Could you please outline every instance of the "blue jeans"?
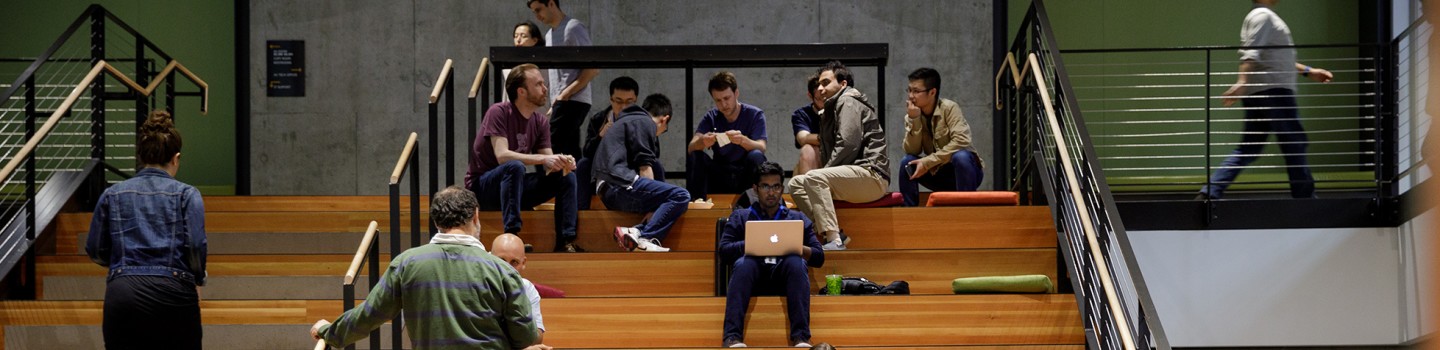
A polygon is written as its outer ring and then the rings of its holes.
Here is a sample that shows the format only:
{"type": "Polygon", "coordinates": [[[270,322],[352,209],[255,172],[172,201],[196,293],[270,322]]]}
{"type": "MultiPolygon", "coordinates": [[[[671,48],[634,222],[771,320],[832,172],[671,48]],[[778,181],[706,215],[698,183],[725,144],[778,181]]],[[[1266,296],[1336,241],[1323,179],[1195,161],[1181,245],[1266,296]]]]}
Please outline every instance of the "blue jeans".
{"type": "Polygon", "coordinates": [[[631,187],[627,188],[607,184],[600,193],[602,201],[608,209],[634,213],[645,213],[654,212],[649,221],[636,226],[642,238],[653,238],[659,240],[663,240],[673,225],[688,209],[689,196],[687,191],[678,186],[659,181],[643,178],[637,179],[631,187]]]}
{"type": "Polygon", "coordinates": [[[1259,107],[1263,109],[1245,111],[1245,123],[1241,143],[1213,174],[1209,179],[1210,183],[1199,191],[1212,198],[1221,198],[1226,190],[1245,167],[1259,158],[1255,155],[1262,151],[1271,132],[1275,134],[1286,163],[1292,198],[1315,198],[1314,180],[1308,167],[1305,153],[1308,139],[1298,118],[1297,105],[1291,89],[1275,88],[1252,94],[1252,96],[1272,96],[1263,98],[1248,98],[1242,99],[1244,107],[1259,107]]]}
{"type": "MultiPolygon", "coordinates": [[[[577,178],[577,184],[578,188],[577,193],[578,210],[591,210],[592,199],[595,195],[595,183],[593,180],[593,166],[591,158],[584,158],[577,161],[577,168],[574,173],[577,178]]],[[[657,161],[651,165],[655,177],[655,181],[665,181],[665,171],[661,163],[657,161]]]]}
{"type": "Polygon", "coordinates": [[[908,165],[911,161],[923,158],[915,155],[905,155],[900,163],[901,168],[898,187],[905,205],[911,207],[918,206],[919,184],[933,191],[975,191],[983,180],[984,174],[978,157],[972,151],[962,150],[952,154],[949,162],[941,166],[936,173],[923,176],[915,180],[909,179],[913,174],[913,169],[908,165]]]}
{"type": "Polygon", "coordinates": [[[520,210],[532,208],[553,198],[556,202],[554,215],[557,242],[566,243],[575,240],[577,226],[576,177],[574,173],[562,176],[558,172],[545,176],[543,170],[527,174],[525,165],[521,161],[512,160],[482,174],[471,190],[476,193],[482,210],[491,211],[498,210],[502,212],[505,233],[519,233],[522,227],[520,210]]]}
{"type": "Polygon", "coordinates": [[[777,264],[766,264],[763,257],[742,256],[734,262],[733,268],[726,297],[726,303],[722,339],[734,338],[743,340],[745,314],[754,293],[781,292],[787,298],[785,303],[789,324],[791,341],[808,341],[810,337],[809,319],[810,295],[810,283],[805,260],[797,255],[781,256],[777,264]]]}
{"type": "Polygon", "coordinates": [[[687,157],[687,187],[692,198],[699,199],[708,198],[708,193],[740,193],[751,188],[754,183],[754,173],[760,164],[764,163],[767,159],[763,152],[756,150],[748,151],[741,159],[732,160],[721,158],[713,158],[703,151],[694,151],[689,153],[687,157]]]}

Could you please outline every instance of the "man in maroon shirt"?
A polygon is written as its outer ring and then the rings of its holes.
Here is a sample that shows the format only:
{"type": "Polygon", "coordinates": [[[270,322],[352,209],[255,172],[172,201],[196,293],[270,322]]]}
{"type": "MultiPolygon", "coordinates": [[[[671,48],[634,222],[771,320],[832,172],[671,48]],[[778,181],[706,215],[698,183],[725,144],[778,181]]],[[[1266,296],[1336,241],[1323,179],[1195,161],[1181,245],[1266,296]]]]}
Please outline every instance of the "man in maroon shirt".
{"type": "Polygon", "coordinates": [[[576,237],[577,216],[575,160],[571,155],[554,154],[552,150],[549,120],[538,111],[546,102],[548,90],[538,68],[532,64],[523,64],[513,68],[506,79],[506,91],[514,100],[492,105],[485,113],[470,155],[470,166],[465,178],[466,186],[478,195],[482,210],[501,210],[506,233],[519,233],[522,227],[520,209],[533,207],[553,198],[555,202],[556,251],[572,252],[583,251],[573,243],[576,237]],[[536,166],[536,172],[526,173],[526,166],[536,166]]]}

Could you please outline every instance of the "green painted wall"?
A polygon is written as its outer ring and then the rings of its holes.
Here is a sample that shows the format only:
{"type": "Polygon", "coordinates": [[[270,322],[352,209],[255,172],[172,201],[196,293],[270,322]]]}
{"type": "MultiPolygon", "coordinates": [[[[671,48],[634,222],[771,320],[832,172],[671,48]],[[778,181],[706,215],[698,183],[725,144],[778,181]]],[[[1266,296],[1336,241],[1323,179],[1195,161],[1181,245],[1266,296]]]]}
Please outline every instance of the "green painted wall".
{"type": "MultiPolygon", "coordinates": [[[[200,115],[199,97],[176,97],[177,123],[185,142],[179,179],[196,186],[206,194],[233,194],[235,184],[235,66],[233,1],[133,0],[53,0],[0,1],[0,12],[5,20],[5,30],[0,30],[0,57],[36,57],[52,44],[69,24],[90,4],[99,3],[206,81],[210,87],[208,115],[200,115]]],[[[8,85],[25,65],[8,64],[0,67],[0,75],[8,85]]],[[[176,84],[178,91],[195,91],[195,87],[181,78],[176,84]]],[[[87,24],[78,38],[83,41],[88,32],[87,24]]],[[[133,160],[133,154],[113,156],[133,160]]],[[[120,66],[122,71],[131,72],[133,67],[120,66]]]]}
{"type": "MultiPolygon", "coordinates": [[[[1213,50],[1208,60],[1204,51],[1153,53],[1069,54],[1063,56],[1092,135],[1147,134],[1153,137],[1095,137],[1098,156],[1138,158],[1102,160],[1105,169],[1167,167],[1200,169],[1172,170],[1106,170],[1113,183],[1126,183],[1125,178],[1168,177],[1168,181],[1203,181],[1206,173],[1204,158],[1171,158],[1177,155],[1204,155],[1205,149],[1199,146],[1124,147],[1119,144],[1181,144],[1205,142],[1205,135],[1186,134],[1205,131],[1205,93],[1218,96],[1235,81],[1234,73],[1213,75],[1208,84],[1203,74],[1207,67],[1214,72],[1236,72],[1238,55],[1234,50],[1213,50]],[[1178,123],[1140,124],[1135,121],[1176,120],[1178,123]],[[1180,96],[1192,99],[1136,100],[1180,96]],[[1203,111],[1163,111],[1159,109],[1199,109],[1203,111]],[[1199,85],[1191,87],[1166,87],[1175,85],[1199,85]],[[1124,76],[1147,73],[1152,76],[1124,76]]],[[[1176,1],[1096,0],[1088,1],[1046,1],[1060,49],[1100,49],[1238,45],[1241,22],[1252,6],[1250,1],[1176,1]]],[[[1285,1],[1275,8],[1290,27],[1296,44],[1353,44],[1359,42],[1358,5],[1355,1],[1332,0],[1285,1]]],[[[1307,131],[1333,131],[1311,134],[1309,152],[1352,153],[1363,151],[1362,145],[1343,141],[1373,138],[1368,132],[1347,131],[1367,127],[1360,121],[1346,118],[1375,114],[1362,108],[1342,107],[1370,103],[1368,98],[1351,96],[1299,97],[1301,107],[1333,106],[1337,108],[1301,109],[1301,117],[1307,131]]],[[[1300,95],[1353,95],[1362,91],[1357,81],[1373,80],[1371,73],[1357,72],[1360,50],[1353,48],[1298,50],[1299,61],[1336,71],[1336,84],[1299,86],[1300,95]]],[[[1318,177],[1325,178],[1330,173],[1353,173],[1364,168],[1327,166],[1371,161],[1361,154],[1311,156],[1309,160],[1318,177]]],[[[1219,100],[1210,100],[1210,130],[1225,132],[1241,131],[1242,123],[1233,121],[1243,118],[1243,111],[1223,110],[1219,100]]],[[[1031,1],[1011,1],[1010,36],[1012,40],[1031,1]]],[[[1283,173],[1285,168],[1247,170],[1248,180],[1283,181],[1283,176],[1260,179],[1254,175],[1283,173]]],[[[1277,166],[1285,164],[1280,157],[1264,157],[1254,165],[1277,166]]],[[[1210,137],[1212,142],[1237,142],[1240,136],[1217,134],[1210,137]]],[[[1226,155],[1233,149],[1232,145],[1211,146],[1211,155],[1226,155]]],[[[1261,154],[1279,154],[1279,147],[1269,146],[1261,154]]],[[[1219,165],[1223,158],[1209,158],[1211,166],[1219,165]]]]}

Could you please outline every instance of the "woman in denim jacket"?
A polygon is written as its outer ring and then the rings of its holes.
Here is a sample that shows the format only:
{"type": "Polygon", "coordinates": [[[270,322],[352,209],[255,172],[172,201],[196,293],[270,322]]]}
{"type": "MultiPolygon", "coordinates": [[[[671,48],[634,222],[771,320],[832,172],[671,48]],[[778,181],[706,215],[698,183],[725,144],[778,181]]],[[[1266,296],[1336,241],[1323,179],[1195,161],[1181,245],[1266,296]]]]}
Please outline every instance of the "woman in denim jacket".
{"type": "Polygon", "coordinates": [[[199,303],[199,288],[204,285],[207,242],[204,226],[204,208],[201,196],[195,188],[173,178],[179,168],[181,140],[170,115],[163,111],[154,111],[139,129],[136,157],[143,166],[134,177],[108,188],[97,202],[86,244],[87,253],[93,261],[109,269],[103,313],[103,333],[107,349],[200,349],[202,334],[199,303]]]}

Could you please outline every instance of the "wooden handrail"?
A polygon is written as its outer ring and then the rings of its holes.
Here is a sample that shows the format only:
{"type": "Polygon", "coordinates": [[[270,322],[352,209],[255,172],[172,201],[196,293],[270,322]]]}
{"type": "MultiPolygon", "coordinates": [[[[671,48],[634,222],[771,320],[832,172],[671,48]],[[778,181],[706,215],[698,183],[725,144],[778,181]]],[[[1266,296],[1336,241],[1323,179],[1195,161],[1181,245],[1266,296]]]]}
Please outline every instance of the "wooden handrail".
{"type": "Polygon", "coordinates": [[[1017,63],[1013,52],[1007,54],[1005,60],[1002,64],[1001,68],[997,73],[995,79],[995,105],[996,110],[1002,110],[1004,106],[1000,94],[1000,84],[1001,78],[1007,71],[1007,64],[1014,81],[1014,85],[1018,88],[1022,82],[1024,77],[1030,70],[1030,66],[1026,65],[1021,69],[1017,68],[1017,63]]]}
{"type": "Polygon", "coordinates": [[[317,340],[314,350],[324,350],[328,349],[328,344],[324,341],[326,340],[320,339],[322,340],[317,340]]]}
{"type": "Polygon", "coordinates": [[[429,103],[433,104],[437,102],[440,94],[447,80],[446,77],[451,74],[453,63],[453,59],[446,59],[445,63],[429,97],[429,103]]]}
{"type": "Polygon", "coordinates": [[[171,60],[151,82],[148,87],[141,87],[134,81],[113,66],[105,63],[105,69],[120,80],[124,84],[146,96],[151,95],[165,79],[168,75],[177,70],[184,76],[200,87],[203,95],[202,99],[203,103],[201,109],[201,114],[208,114],[208,84],[197,76],[176,60],[171,60]]]}
{"type": "MultiPolygon", "coordinates": [[[[208,94],[208,85],[190,72],[177,62],[173,60],[148,88],[142,88],[132,80],[106,61],[99,60],[48,118],[45,122],[23,146],[0,170],[0,179],[8,179],[24,160],[48,134],[78,99],[101,73],[107,72],[121,80],[127,86],[147,96],[153,92],[159,82],[168,74],[177,68],[198,85],[208,94]]],[[[202,115],[206,107],[202,106],[202,115]]]]}
{"type": "Polygon", "coordinates": [[[480,64],[475,78],[472,83],[468,96],[470,98],[477,98],[481,84],[488,70],[490,62],[489,57],[485,57],[480,64]]]}
{"type": "Polygon", "coordinates": [[[371,221],[362,239],[361,243],[350,264],[344,276],[343,285],[353,285],[355,278],[358,273],[359,268],[368,252],[374,238],[378,230],[378,221],[371,221]]]}
{"type": "Polygon", "coordinates": [[[1069,154],[1069,150],[1061,131],[1052,100],[1035,54],[1028,54],[1027,64],[1037,85],[1049,126],[1054,135],[1062,165],[1061,168],[1069,185],[1069,192],[1076,206],[1076,211],[1081,221],[1082,230],[1090,249],[1091,260],[1095,263],[1109,306],[1110,311],[1120,334],[1123,346],[1128,350],[1135,350],[1135,345],[1131,335],[1126,316],[1120,306],[1113,283],[1110,278],[1110,268],[1101,254],[1102,248],[1098,242],[1088,208],[1080,190],[1078,178],[1069,154]]]}
{"type": "Polygon", "coordinates": [[[406,164],[412,155],[417,144],[418,135],[415,131],[410,134],[403,148],[399,158],[391,174],[389,185],[397,184],[403,176],[406,164]]]}

